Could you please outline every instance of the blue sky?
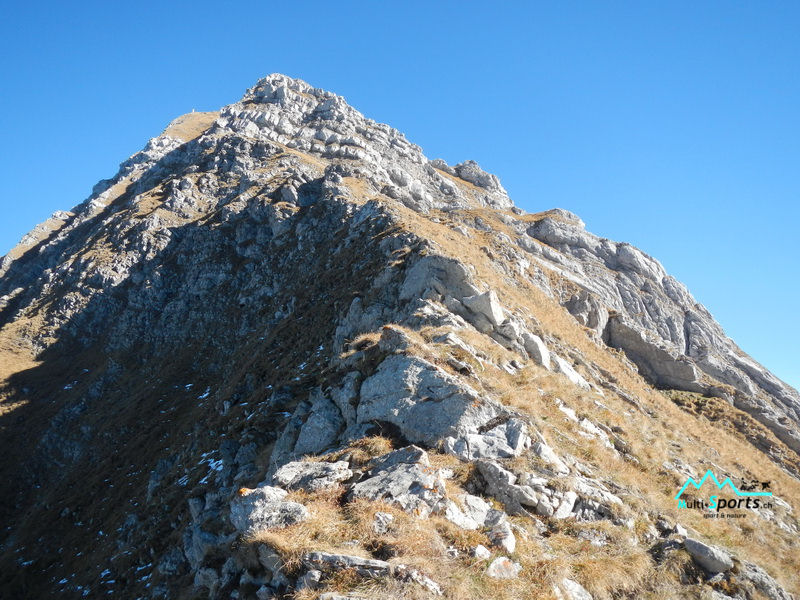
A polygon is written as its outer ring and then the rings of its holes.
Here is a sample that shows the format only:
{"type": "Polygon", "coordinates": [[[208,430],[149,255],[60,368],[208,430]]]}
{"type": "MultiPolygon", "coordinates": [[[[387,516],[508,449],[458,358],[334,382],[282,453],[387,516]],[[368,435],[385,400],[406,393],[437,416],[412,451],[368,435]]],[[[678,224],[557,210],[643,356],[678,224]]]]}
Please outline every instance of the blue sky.
{"type": "Polygon", "coordinates": [[[471,157],[499,176],[517,204],[530,212],[561,206],[579,214],[597,235],[635,244],[657,258],[703,302],[740,346],[786,381],[799,388],[800,291],[796,226],[800,215],[800,3],[580,2],[564,3],[380,2],[214,3],[196,2],[78,3],[44,2],[6,7],[0,29],[0,132],[0,254],[56,209],[68,209],[86,197],[97,180],[112,176],[120,162],[140,148],[174,117],[194,109],[211,110],[234,101],[261,76],[279,71],[340,94],[366,115],[402,130],[429,155],[455,163],[471,157]]]}

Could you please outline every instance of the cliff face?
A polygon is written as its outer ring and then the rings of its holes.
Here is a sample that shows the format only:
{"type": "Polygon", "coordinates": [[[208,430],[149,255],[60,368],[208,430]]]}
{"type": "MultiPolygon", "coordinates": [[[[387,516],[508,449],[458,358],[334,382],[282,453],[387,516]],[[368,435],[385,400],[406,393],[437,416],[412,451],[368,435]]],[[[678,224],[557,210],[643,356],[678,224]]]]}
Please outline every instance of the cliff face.
{"type": "Polygon", "coordinates": [[[531,215],[515,207],[498,180],[470,161],[454,166],[428,159],[396,130],[365,118],[338,96],[274,74],[218,113],[193,113],[179,118],[71,212],[59,212],[28,235],[0,264],[0,420],[2,447],[2,589],[17,597],[93,597],[112,592],[128,597],[310,597],[337,592],[380,597],[526,597],[531,593],[569,598],[718,596],[786,598],[797,582],[797,524],[791,504],[798,495],[800,396],[737,348],[703,307],[653,259],[631,246],[590,235],[576,216],[559,209],[531,215]],[[708,469],[740,479],[770,479],[775,487],[775,505],[735,523],[719,523],[676,509],[673,497],[682,480],[708,469]]]}

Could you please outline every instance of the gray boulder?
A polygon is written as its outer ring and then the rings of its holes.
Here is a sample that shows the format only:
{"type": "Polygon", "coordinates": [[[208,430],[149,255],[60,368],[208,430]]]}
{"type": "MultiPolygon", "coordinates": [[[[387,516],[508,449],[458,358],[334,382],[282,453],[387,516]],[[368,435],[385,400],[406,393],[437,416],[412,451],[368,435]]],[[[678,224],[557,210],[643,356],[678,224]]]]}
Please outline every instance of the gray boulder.
{"type": "Polygon", "coordinates": [[[684,541],[684,546],[695,561],[707,571],[711,573],[718,573],[726,571],[732,568],[734,563],[730,555],[717,547],[711,546],[692,538],[687,537],[684,541]]]}
{"type": "Polygon", "coordinates": [[[464,264],[452,258],[435,255],[430,255],[422,258],[413,265],[407,272],[406,277],[400,291],[400,300],[406,300],[421,297],[427,289],[432,289],[442,295],[449,295],[456,298],[473,295],[479,292],[470,281],[471,276],[464,264]]]}
{"type": "Polygon", "coordinates": [[[392,514],[385,512],[375,512],[373,519],[372,528],[373,532],[379,535],[384,535],[388,533],[394,520],[394,516],[392,514]]]}
{"type": "Polygon", "coordinates": [[[330,447],[338,440],[338,436],[345,426],[345,422],[340,411],[334,403],[317,391],[307,419],[301,428],[294,449],[294,455],[299,456],[318,453],[330,447]]]}
{"type": "Polygon", "coordinates": [[[230,503],[230,521],[238,531],[247,535],[262,530],[276,528],[282,528],[304,520],[309,517],[308,510],[302,504],[284,500],[287,494],[285,490],[269,486],[262,486],[252,490],[243,489],[230,503]]]}
{"type": "Polygon", "coordinates": [[[479,497],[469,494],[461,494],[458,498],[460,505],[452,501],[447,501],[443,515],[446,518],[463,529],[470,530],[474,530],[485,525],[489,514],[492,509],[490,504],[479,497]]]}
{"type": "Polygon", "coordinates": [[[332,463],[324,462],[311,462],[295,461],[286,464],[273,475],[272,482],[276,485],[289,490],[300,489],[310,492],[331,487],[352,477],[353,473],[349,468],[349,463],[342,461],[332,463]]]}
{"type": "Polygon", "coordinates": [[[513,561],[506,557],[498,557],[492,561],[486,571],[486,574],[490,577],[498,579],[512,579],[517,578],[522,569],[521,565],[518,563],[513,561]]]}
{"type": "Polygon", "coordinates": [[[480,294],[462,298],[461,302],[473,313],[484,316],[494,327],[500,326],[506,319],[504,311],[494,290],[490,290],[480,294]]]}
{"type": "Polygon", "coordinates": [[[446,437],[478,432],[478,428],[498,415],[500,411],[496,404],[480,397],[477,392],[460,381],[432,364],[418,357],[397,354],[388,356],[380,365],[375,373],[363,382],[361,389],[361,399],[357,411],[358,423],[387,422],[395,424],[409,441],[434,446],[446,437]]]}
{"type": "Polygon", "coordinates": [[[488,536],[493,545],[503,550],[508,553],[513,553],[516,548],[516,538],[513,532],[510,524],[505,517],[494,524],[488,533],[488,536]]]}
{"type": "Polygon", "coordinates": [[[521,334],[522,343],[529,357],[537,363],[546,369],[550,369],[551,366],[550,353],[547,347],[540,337],[526,331],[521,334]]]}

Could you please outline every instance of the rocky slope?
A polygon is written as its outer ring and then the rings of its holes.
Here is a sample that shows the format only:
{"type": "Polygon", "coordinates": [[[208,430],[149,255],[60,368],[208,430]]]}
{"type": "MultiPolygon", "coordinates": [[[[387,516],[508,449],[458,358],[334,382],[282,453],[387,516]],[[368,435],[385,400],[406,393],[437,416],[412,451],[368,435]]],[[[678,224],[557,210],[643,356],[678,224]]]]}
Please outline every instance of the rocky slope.
{"type": "Polygon", "coordinates": [[[515,207],[497,178],[470,161],[454,166],[427,158],[398,131],[363,117],[341,97],[274,74],[218,113],[191,113],[178,119],[70,212],[60,212],[35,229],[0,264],[0,426],[3,431],[1,588],[9,597],[122,597],[163,598],[382,597],[521,598],[690,597],[787,598],[798,585],[794,501],[800,491],[800,396],[736,347],[704,308],[652,258],[633,247],[587,234],[579,218],[561,209],[531,215],[515,207]],[[770,479],[776,503],[735,522],[719,522],[676,507],[673,496],[682,482],[711,468],[739,480],[770,479]]]}

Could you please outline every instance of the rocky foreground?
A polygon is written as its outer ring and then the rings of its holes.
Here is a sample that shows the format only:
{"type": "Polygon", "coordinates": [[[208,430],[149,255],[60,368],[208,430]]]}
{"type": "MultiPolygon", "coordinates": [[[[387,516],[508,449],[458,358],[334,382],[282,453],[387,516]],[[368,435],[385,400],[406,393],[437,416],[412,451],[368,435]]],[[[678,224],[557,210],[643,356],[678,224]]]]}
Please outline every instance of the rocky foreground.
{"type": "Polygon", "coordinates": [[[470,161],[454,166],[427,158],[398,131],[365,118],[338,96],[274,74],[218,113],[193,113],[179,118],[71,212],[60,212],[31,232],[0,264],[0,423],[5,460],[2,464],[0,590],[10,597],[251,598],[699,598],[790,598],[799,585],[795,502],[800,496],[800,396],[735,346],[703,307],[652,258],[635,248],[588,234],[579,218],[561,209],[531,215],[515,207],[497,178],[470,161]],[[674,496],[683,482],[709,469],[735,480],[770,480],[774,503],[733,521],[706,519],[701,512],[677,508],[674,496]]]}

